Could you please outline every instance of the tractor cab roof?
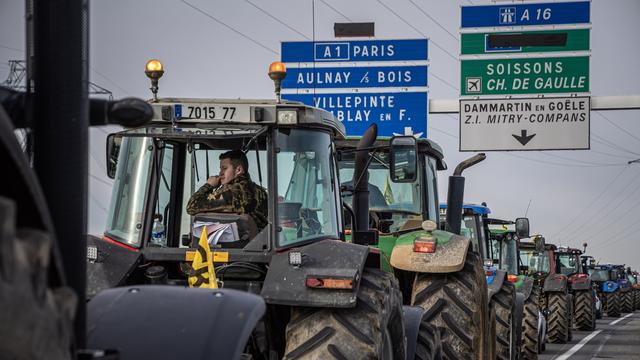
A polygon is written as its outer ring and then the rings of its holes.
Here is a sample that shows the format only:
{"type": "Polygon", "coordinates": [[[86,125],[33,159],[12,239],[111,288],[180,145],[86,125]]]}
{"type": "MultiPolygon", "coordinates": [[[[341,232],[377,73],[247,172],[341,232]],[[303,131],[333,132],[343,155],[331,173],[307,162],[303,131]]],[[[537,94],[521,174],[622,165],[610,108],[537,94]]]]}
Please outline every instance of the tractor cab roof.
{"type": "MultiPolygon", "coordinates": [[[[535,243],[532,241],[523,241],[522,238],[519,247],[526,250],[535,250],[535,243]]],[[[558,248],[553,244],[546,243],[545,246],[545,250],[552,250],[554,251],[558,248]]]]}
{"type": "MultiPolygon", "coordinates": [[[[483,215],[487,215],[491,213],[491,210],[487,207],[482,205],[472,204],[463,204],[463,212],[466,214],[483,215]]],[[[447,209],[447,204],[445,203],[440,203],[439,207],[442,211],[447,209]]]]}
{"type": "Polygon", "coordinates": [[[209,137],[247,134],[247,132],[254,132],[267,126],[274,126],[320,128],[331,131],[339,139],[343,139],[346,135],[344,125],[329,112],[325,110],[305,105],[299,102],[283,101],[279,103],[274,100],[207,99],[195,98],[162,98],[155,101],[149,101],[153,109],[153,118],[149,125],[142,127],[140,131],[155,136],[169,136],[173,135],[178,137],[205,136],[209,137]]]}
{"type": "MultiPolygon", "coordinates": [[[[437,165],[437,170],[446,170],[447,166],[443,158],[444,157],[442,148],[436,143],[430,139],[418,138],[417,141],[419,152],[435,158],[437,165]]],[[[348,137],[347,139],[335,141],[338,149],[355,149],[360,139],[359,137],[348,137]]],[[[379,135],[373,146],[376,147],[381,147],[383,151],[389,147],[391,137],[380,137],[379,135]]]]}
{"type": "Polygon", "coordinates": [[[575,254],[580,255],[583,253],[582,250],[580,250],[576,248],[572,248],[564,246],[561,246],[557,248],[557,252],[559,253],[566,254],[575,254]]]}

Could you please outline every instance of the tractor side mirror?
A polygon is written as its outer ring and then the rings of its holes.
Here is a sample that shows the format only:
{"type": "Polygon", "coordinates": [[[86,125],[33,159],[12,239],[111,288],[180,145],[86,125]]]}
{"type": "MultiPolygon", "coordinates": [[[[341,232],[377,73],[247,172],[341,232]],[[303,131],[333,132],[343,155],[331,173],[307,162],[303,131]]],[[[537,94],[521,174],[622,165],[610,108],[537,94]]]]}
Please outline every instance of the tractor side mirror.
{"type": "Polygon", "coordinates": [[[540,253],[544,251],[545,249],[545,238],[541,236],[537,236],[534,238],[535,250],[536,252],[540,253]]]}
{"type": "Polygon", "coordinates": [[[518,238],[527,238],[530,236],[529,233],[529,222],[528,218],[517,218],[515,222],[515,226],[516,234],[518,238]]]}
{"type": "Polygon", "coordinates": [[[407,182],[414,182],[417,177],[417,159],[418,149],[416,139],[412,136],[395,136],[391,139],[390,146],[390,166],[391,180],[398,183],[407,182]]]}
{"type": "Polygon", "coordinates": [[[106,170],[108,178],[114,179],[116,172],[119,153],[122,140],[122,136],[115,134],[111,134],[107,136],[106,147],[106,170]]]}

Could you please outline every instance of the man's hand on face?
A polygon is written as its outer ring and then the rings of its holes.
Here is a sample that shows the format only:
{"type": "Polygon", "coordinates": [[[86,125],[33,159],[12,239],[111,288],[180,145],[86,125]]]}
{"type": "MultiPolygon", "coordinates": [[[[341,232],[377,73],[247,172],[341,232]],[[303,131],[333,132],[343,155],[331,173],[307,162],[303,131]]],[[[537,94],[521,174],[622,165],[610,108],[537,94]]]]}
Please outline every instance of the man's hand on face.
{"type": "Polygon", "coordinates": [[[219,176],[212,176],[208,178],[207,181],[208,184],[214,187],[216,187],[220,186],[221,181],[219,176]]]}

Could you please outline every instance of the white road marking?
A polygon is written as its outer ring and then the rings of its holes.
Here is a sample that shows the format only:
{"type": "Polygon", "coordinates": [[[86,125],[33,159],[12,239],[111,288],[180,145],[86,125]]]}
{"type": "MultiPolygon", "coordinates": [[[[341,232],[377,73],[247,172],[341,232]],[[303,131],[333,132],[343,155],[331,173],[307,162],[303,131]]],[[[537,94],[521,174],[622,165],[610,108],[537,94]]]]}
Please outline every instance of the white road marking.
{"type": "Polygon", "coordinates": [[[610,325],[614,325],[623,320],[633,315],[635,313],[629,313],[629,314],[614,321],[608,324],[610,325]]]}
{"type": "Polygon", "coordinates": [[[557,360],[566,360],[576,352],[581,349],[584,345],[594,337],[598,335],[602,330],[596,330],[584,338],[577,344],[575,345],[566,352],[560,356],[555,359],[557,360]]]}

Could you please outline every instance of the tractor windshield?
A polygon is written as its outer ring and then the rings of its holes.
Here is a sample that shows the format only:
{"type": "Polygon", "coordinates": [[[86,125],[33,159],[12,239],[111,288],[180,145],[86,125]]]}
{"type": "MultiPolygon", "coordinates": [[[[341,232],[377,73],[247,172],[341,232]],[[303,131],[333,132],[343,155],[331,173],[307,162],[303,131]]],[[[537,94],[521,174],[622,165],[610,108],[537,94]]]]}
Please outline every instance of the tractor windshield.
{"type": "Polygon", "coordinates": [[[588,272],[592,281],[608,281],[609,279],[609,271],[604,269],[589,269],[588,272]]]}
{"type": "Polygon", "coordinates": [[[541,253],[538,253],[533,250],[521,250],[520,255],[521,263],[528,267],[528,272],[531,273],[550,273],[550,263],[549,252],[545,251],[541,253]]]}
{"type": "MultiPolygon", "coordinates": [[[[402,212],[412,213],[417,215],[421,214],[420,188],[418,180],[412,183],[395,183],[390,180],[389,165],[389,153],[374,153],[368,169],[369,173],[369,204],[370,210],[377,211],[402,212]]],[[[342,179],[342,185],[353,186],[354,161],[355,153],[350,153],[345,155],[340,163],[340,179],[342,179]]],[[[348,194],[343,198],[346,203],[352,206],[352,195],[348,194]]]]}
{"type": "Polygon", "coordinates": [[[337,212],[339,201],[339,191],[330,135],[323,132],[299,129],[279,129],[276,138],[277,153],[278,213],[278,246],[285,246],[317,239],[328,238],[339,239],[339,226],[341,213],[337,212]]]}
{"type": "Polygon", "coordinates": [[[500,268],[504,270],[509,274],[514,275],[518,273],[518,259],[517,240],[503,240],[502,242],[500,262],[500,268]]]}
{"type": "Polygon", "coordinates": [[[579,272],[579,262],[576,255],[567,253],[568,254],[559,254],[558,259],[559,260],[560,272],[565,275],[569,275],[574,274],[579,272]]]}

